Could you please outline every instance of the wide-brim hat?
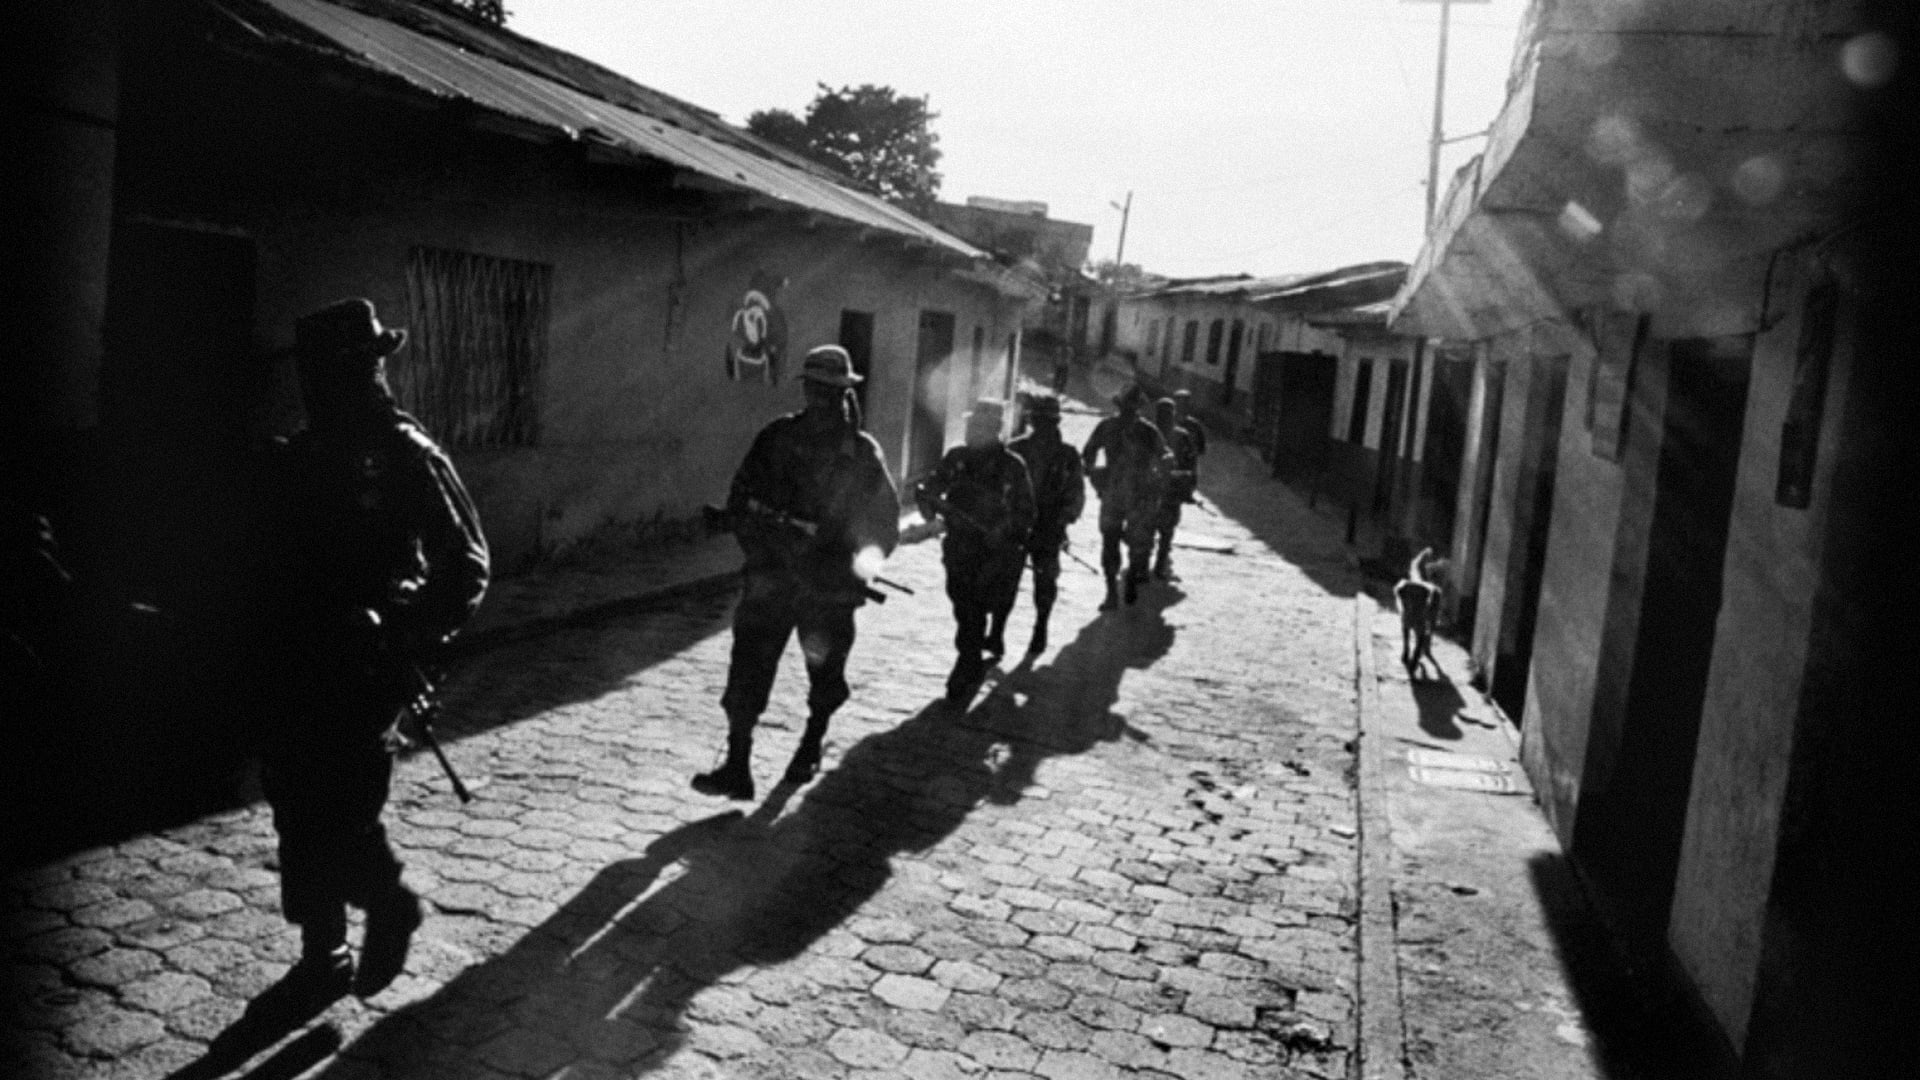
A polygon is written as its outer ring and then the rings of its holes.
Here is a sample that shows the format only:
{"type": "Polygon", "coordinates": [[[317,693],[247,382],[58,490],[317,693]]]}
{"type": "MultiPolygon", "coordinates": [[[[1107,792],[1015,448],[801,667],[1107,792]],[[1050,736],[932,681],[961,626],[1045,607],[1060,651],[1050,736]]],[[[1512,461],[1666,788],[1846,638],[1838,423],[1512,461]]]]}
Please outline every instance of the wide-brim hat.
{"type": "Polygon", "coordinates": [[[850,356],[844,348],[836,345],[823,345],[811,349],[805,356],[801,372],[801,379],[839,387],[852,387],[864,381],[862,376],[854,371],[850,356]]]}
{"type": "Polygon", "coordinates": [[[408,337],[406,329],[382,326],[372,301],[363,298],[349,298],[328,305],[295,320],[295,353],[311,356],[348,355],[372,359],[388,356],[403,346],[408,337]]]}

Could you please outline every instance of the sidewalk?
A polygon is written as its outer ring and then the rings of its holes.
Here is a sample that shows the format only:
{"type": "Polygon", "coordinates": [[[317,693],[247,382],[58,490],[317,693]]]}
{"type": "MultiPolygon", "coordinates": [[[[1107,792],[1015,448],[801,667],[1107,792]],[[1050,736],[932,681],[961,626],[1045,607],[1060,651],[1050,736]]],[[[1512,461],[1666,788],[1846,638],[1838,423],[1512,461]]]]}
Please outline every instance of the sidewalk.
{"type": "Polygon", "coordinates": [[[493,581],[480,608],[461,636],[459,650],[469,654],[563,626],[567,623],[718,586],[737,575],[743,559],[733,536],[720,534],[696,542],[643,549],[608,550],[493,581]]]}

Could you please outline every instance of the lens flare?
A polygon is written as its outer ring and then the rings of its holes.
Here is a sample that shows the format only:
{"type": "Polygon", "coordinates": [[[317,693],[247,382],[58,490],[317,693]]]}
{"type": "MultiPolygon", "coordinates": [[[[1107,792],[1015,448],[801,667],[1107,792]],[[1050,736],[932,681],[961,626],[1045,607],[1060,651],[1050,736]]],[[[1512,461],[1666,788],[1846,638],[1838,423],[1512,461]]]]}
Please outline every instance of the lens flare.
{"type": "Polygon", "coordinates": [[[1867,89],[1883,86],[1892,79],[1899,65],[1899,47],[1890,35],[1880,32],[1868,32],[1850,39],[1842,48],[1841,65],[1845,77],[1857,86],[1867,89]]]}

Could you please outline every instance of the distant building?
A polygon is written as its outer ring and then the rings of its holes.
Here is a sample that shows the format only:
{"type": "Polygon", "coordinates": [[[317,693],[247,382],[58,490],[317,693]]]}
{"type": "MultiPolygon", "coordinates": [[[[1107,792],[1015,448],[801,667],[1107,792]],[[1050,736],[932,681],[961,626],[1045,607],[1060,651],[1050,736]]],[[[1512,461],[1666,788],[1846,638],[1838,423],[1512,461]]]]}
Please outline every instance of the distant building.
{"type": "Polygon", "coordinates": [[[928,220],[944,230],[992,254],[1003,263],[1036,276],[1047,288],[1047,302],[1027,308],[1025,327],[1031,347],[1046,351],[1069,345],[1083,357],[1087,355],[1095,301],[1103,292],[1084,271],[1093,236],[1091,225],[1048,218],[1046,202],[1018,201],[971,195],[964,204],[937,202],[925,213],[928,220]]]}

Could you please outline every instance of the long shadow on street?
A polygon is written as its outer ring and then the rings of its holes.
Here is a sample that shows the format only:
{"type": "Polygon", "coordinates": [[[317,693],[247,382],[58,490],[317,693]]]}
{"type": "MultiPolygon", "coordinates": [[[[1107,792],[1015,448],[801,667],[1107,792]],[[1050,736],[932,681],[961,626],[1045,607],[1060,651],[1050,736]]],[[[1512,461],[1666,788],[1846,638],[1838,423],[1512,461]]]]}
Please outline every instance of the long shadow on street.
{"type": "Polygon", "coordinates": [[[698,993],[738,970],[790,961],[867,904],[893,876],[893,858],[924,852],[951,836],[978,806],[1017,802],[1049,757],[1084,753],[1105,742],[1148,739],[1112,711],[1125,673],[1165,656],[1175,634],[1161,613],[1179,594],[1158,588],[1128,609],[1094,619],[1044,667],[1009,671],[971,711],[934,701],[897,727],[859,741],[785,814],[796,789],[782,784],[751,814],[721,813],[658,837],[639,855],[604,868],[555,914],[500,955],[463,972],[430,997],[390,1014],[353,1043],[319,1076],[346,1077],[373,1063],[386,1078],[550,1073],[571,1062],[598,1061],[634,1076],[663,1067],[690,1039],[684,1018],[698,993]]]}

